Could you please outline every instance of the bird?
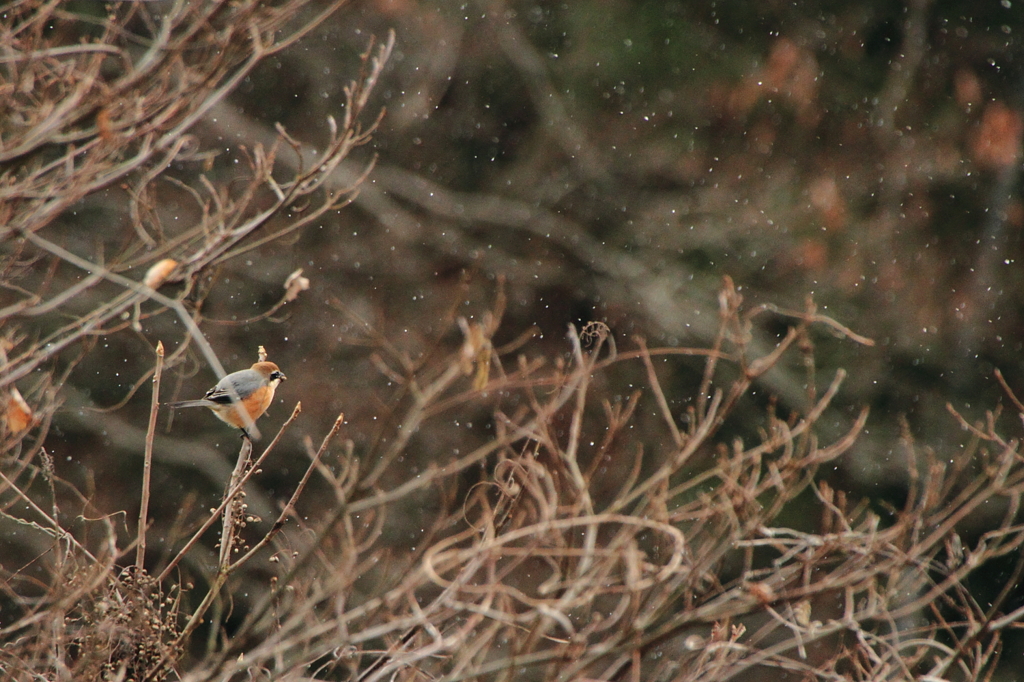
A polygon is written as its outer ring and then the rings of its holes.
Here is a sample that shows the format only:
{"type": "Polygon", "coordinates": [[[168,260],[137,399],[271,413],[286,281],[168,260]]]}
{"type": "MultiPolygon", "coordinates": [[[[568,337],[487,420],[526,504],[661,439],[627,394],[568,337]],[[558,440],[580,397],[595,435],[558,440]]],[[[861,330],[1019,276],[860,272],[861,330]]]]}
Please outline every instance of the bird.
{"type": "Polygon", "coordinates": [[[224,377],[213,387],[208,390],[202,399],[166,403],[169,408],[205,407],[209,409],[221,420],[230,425],[242,430],[244,436],[254,440],[258,439],[258,432],[253,429],[255,420],[264,414],[273,400],[277,386],[287,378],[274,362],[262,361],[254,364],[248,369],[235,372],[224,377]]]}

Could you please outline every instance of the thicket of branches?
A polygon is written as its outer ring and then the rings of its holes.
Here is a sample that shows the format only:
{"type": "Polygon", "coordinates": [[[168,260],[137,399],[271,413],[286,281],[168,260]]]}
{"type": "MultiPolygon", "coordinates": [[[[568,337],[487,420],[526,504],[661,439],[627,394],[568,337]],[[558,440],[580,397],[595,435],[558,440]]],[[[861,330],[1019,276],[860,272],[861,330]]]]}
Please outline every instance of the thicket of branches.
{"type": "MultiPolygon", "coordinates": [[[[405,350],[351,310],[341,309],[387,385],[376,424],[320,423],[300,442],[304,472],[270,511],[254,512],[267,466],[297,428],[298,404],[275,438],[243,443],[218,505],[210,509],[151,483],[154,452],[165,445],[156,428],[164,371],[197,349],[220,375],[224,371],[204,335],[203,301],[222,283],[211,275],[219,266],[314,224],[350,201],[362,177],[340,172],[341,163],[372,134],[377,115],[367,105],[394,39],[370,45],[327,144],[315,156],[280,128],[277,146],[247,148],[242,176],[190,134],[205,114],[264,59],[301,37],[326,16],[294,2],[170,3],[162,15],[127,3],[94,18],[56,3],[16,2],[0,20],[0,215],[3,244],[3,441],[0,452],[0,672],[14,680],[509,680],[514,679],[619,680],[780,679],[987,679],[999,657],[1003,633],[1021,617],[1005,601],[1024,568],[1019,558],[993,598],[982,601],[969,586],[972,575],[991,562],[1019,557],[1024,528],[1017,521],[1024,476],[1019,442],[1002,436],[998,412],[977,426],[961,419],[966,442],[952,461],[916,446],[908,429],[899,445],[911,485],[901,506],[851,499],[816,476],[846,451],[865,425],[866,411],[849,418],[830,409],[845,373],[823,380],[815,374],[814,348],[821,343],[871,343],[815,309],[746,308],[729,279],[719,294],[718,334],[709,348],[648,348],[642,338],[624,339],[598,321],[568,332],[564,356],[547,357],[532,350],[530,329],[504,344],[496,341],[506,304],[500,281],[488,310],[470,317],[454,305],[432,348],[405,350]],[[103,491],[110,481],[72,482],[50,454],[63,435],[50,427],[74,368],[87,363],[99,340],[133,334],[145,338],[155,353],[136,389],[152,385],[142,476],[132,490],[103,491]],[[804,367],[807,409],[789,411],[754,394],[766,374],[784,365],[804,367]],[[96,236],[75,220],[123,199],[122,227],[96,236]],[[789,327],[766,355],[754,350],[753,331],[768,317],[789,327]],[[177,320],[178,348],[167,357],[150,326],[158,318],[177,320]],[[701,380],[682,392],[670,378],[683,367],[696,368],[701,380]],[[283,179],[273,171],[277,153],[294,154],[296,174],[283,179]],[[348,430],[373,430],[372,442],[358,450],[348,430]],[[157,503],[179,506],[174,519],[149,514],[157,503]],[[956,531],[968,521],[984,530],[962,538],[956,531]]],[[[307,286],[297,272],[280,300],[260,313],[269,318],[307,286]]]]}

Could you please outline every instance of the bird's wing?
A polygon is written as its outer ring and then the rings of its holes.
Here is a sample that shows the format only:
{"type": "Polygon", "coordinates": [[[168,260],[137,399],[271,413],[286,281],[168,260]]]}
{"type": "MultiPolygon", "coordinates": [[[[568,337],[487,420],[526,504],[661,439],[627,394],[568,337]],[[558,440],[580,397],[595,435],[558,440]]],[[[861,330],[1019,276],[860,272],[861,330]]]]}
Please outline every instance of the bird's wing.
{"type": "Polygon", "coordinates": [[[257,372],[249,370],[244,370],[225,377],[206,393],[205,399],[220,404],[231,404],[236,397],[240,398],[250,395],[265,383],[265,379],[257,372]]]}
{"type": "Polygon", "coordinates": [[[219,404],[230,404],[234,401],[234,397],[231,392],[226,387],[222,387],[218,385],[208,390],[204,397],[205,400],[219,404]]]}

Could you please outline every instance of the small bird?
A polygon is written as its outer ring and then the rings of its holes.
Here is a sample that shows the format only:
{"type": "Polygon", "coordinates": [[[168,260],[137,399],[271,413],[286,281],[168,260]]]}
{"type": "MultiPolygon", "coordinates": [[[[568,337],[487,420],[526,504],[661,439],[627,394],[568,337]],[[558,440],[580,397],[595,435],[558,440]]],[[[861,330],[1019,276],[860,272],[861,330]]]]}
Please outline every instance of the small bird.
{"type": "Polygon", "coordinates": [[[212,388],[208,390],[202,399],[167,403],[170,408],[207,407],[221,420],[241,430],[249,439],[258,439],[248,426],[263,415],[273,400],[276,388],[286,377],[274,362],[257,362],[248,369],[235,372],[224,377],[212,388]],[[247,421],[243,416],[242,411],[249,416],[247,421]]]}

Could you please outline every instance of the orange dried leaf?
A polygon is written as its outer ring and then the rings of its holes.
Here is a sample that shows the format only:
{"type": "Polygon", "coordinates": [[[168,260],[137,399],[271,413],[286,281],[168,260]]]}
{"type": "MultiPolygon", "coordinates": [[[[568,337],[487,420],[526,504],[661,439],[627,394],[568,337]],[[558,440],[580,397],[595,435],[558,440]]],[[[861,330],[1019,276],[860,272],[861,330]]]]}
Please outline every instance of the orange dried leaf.
{"type": "Polygon", "coordinates": [[[159,261],[149,268],[143,280],[143,284],[148,287],[154,289],[158,289],[174,270],[179,263],[173,259],[167,258],[159,261]]]}
{"type": "Polygon", "coordinates": [[[9,433],[16,434],[30,427],[34,421],[34,415],[31,409],[16,387],[12,387],[6,400],[5,415],[6,423],[9,433]]]}
{"type": "Polygon", "coordinates": [[[1024,132],[1024,123],[1019,113],[1000,102],[993,102],[985,107],[977,132],[972,141],[972,152],[975,162],[980,166],[995,170],[1015,164],[1021,155],[1021,139],[1024,132]]]}

